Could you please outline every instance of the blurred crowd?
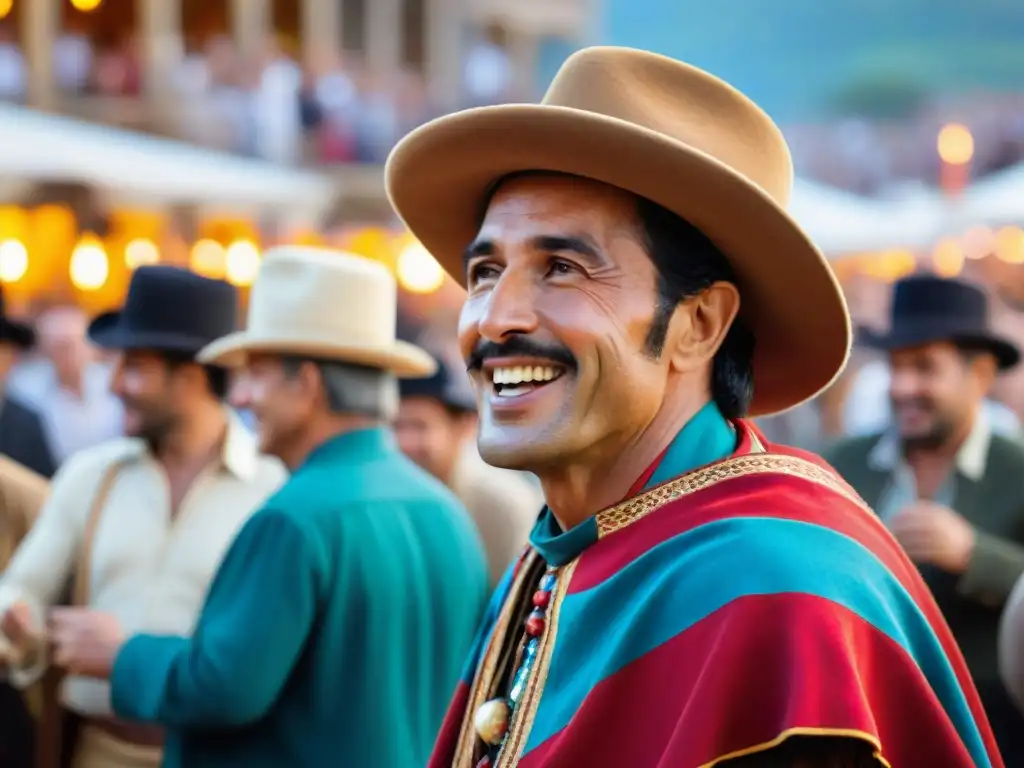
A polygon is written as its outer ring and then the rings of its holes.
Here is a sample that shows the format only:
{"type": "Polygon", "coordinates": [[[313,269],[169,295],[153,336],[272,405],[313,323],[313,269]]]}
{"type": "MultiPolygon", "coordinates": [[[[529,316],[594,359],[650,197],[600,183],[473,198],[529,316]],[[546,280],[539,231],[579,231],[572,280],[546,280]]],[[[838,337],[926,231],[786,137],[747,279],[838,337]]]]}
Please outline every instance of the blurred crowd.
{"type": "Polygon", "coordinates": [[[975,140],[975,151],[971,167],[972,177],[977,179],[1024,162],[1024,94],[980,94],[929,104],[907,119],[887,121],[851,118],[812,124],[787,126],[786,134],[793,150],[798,173],[836,187],[866,195],[879,194],[896,185],[917,180],[938,187],[940,180],[940,160],[936,147],[936,138],[944,123],[959,122],[968,126],[975,140]]]}
{"type": "MultiPolygon", "coordinates": [[[[186,56],[170,82],[177,111],[171,131],[178,137],[206,146],[281,163],[381,163],[398,137],[440,112],[430,99],[422,75],[409,69],[386,77],[366,69],[356,58],[325,52],[302,64],[284,38],[269,36],[257,57],[242,57],[229,35],[212,34],[188,43],[186,56]]],[[[55,79],[65,100],[91,96],[110,100],[136,98],[143,90],[140,41],[134,35],[100,45],[78,30],[65,29],[53,48],[55,79]]],[[[502,44],[483,34],[467,46],[463,63],[462,105],[497,103],[513,99],[510,62],[502,44]]],[[[9,27],[0,26],[0,100],[21,103],[26,97],[28,83],[26,59],[9,27]]]]}
{"type": "MultiPolygon", "coordinates": [[[[422,74],[408,69],[386,77],[365,68],[358,57],[324,52],[303,64],[294,53],[296,46],[283,36],[270,37],[256,57],[242,57],[229,35],[210,32],[186,40],[186,57],[170,83],[179,110],[169,131],[178,137],[210,147],[283,163],[381,163],[398,137],[444,110],[431,102],[422,74]]],[[[912,114],[896,120],[850,117],[785,127],[800,174],[859,194],[874,195],[902,182],[919,181],[934,185],[940,180],[935,138],[942,125],[952,121],[967,123],[977,141],[972,170],[975,179],[1024,161],[1024,96],[1017,94],[977,93],[938,102],[926,102],[912,114]]],[[[55,78],[64,98],[132,99],[143,91],[141,41],[135,35],[99,42],[72,24],[61,33],[53,48],[55,78]]],[[[462,90],[457,100],[458,107],[530,99],[534,94],[515,93],[510,60],[499,30],[482,30],[464,48],[462,90]]],[[[27,88],[26,61],[11,28],[0,24],[0,100],[24,101],[27,88]]],[[[108,112],[101,110],[93,115],[103,120],[108,112]]]]}

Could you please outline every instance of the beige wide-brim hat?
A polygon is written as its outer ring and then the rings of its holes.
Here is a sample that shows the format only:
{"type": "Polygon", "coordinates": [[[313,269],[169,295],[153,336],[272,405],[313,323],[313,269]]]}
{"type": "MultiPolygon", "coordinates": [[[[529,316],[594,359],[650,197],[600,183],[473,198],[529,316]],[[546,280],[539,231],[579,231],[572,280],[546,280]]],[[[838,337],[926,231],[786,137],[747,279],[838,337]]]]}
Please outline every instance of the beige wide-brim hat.
{"type": "Polygon", "coordinates": [[[753,416],[779,412],[808,399],[829,385],[846,364],[851,338],[849,317],[841,289],[825,258],[786,211],[793,179],[791,155],[780,131],[761,109],[731,86],[692,66],[652,53],[625,48],[593,47],[577,52],[564,63],[540,105],[516,104],[472,109],[437,119],[411,132],[391,151],[385,174],[388,197],[406,225],[451,276],[465,286],[463,251],[476,235],[493,185],[510,173],[533,170],[563,172],[610,184],[656,202],[694,224],[723,251],[735,271],[741,295],[741,313],[755,334],[753,416]]]}
{"type": "Polygon", "coordinates": [[[268,250],[251,291],[246,329],[216,340],[199,352],[199,362],[227,367],[242,366],[251,353],[290,355],[349,363],[389,371],[402,378],[430,377],[436,370],[437,363],[429,353],[413,345],[396,339],[397,309],[397,288],[390,272],[381,264],[343,252],[304,247],[287,246],[268,250]]]}

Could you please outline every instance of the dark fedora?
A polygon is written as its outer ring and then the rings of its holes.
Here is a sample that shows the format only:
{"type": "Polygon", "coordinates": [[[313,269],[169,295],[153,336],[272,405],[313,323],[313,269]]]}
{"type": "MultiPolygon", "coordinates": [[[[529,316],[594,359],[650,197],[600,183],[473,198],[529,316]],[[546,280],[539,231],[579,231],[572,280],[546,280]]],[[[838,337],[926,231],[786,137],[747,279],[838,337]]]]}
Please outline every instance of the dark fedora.
{"type": "Polygon", "coordinates": [[[0,343],[9,343],[24,349],[32,347],[35,342],[35,333],[31,326],[11,319],[6,315],[3,289],[0,286],[0,343]]]}
{"type": "Polygon", "coordinates": [[[990,351],[996,358],[1000,371],[1012,368],[1020,361],[1020,351],[1017,345],[990,329],[988,298],[982,289],[968,282],[929,275],[917,275],[900,280],[895,286],[892,304],[890,329],[884,335],[865,328],[858,329],[858,338],[867,346],[888,350],[911,347],[942,341],[953,342],[962,346],[990,351]]]}
{"type": "Polygon", "coordinates": [[[162,265],[138,267],[132,275],[123,309],[98,316],[91,324],[88,331],[90,339],[100,347],[120,350],[143,349],[194,355],[211,342],[236,330],[238,314],[238,296],[235,288],[226,282],[203,277],[184,269],[162,265]]]}
{"type": "Polygon", "coordinates": [[[460,386],[457,380],[452,375],[446,362],[436,356],[438,365],[435,373],[427,378],[407,379],[403,378],[399,381],[400,393],[401,398],[415,397],[430,398],[438,401],[448,408],[458,411],[467,412],[476,412],[476,403],[467,387],[460,386]]]}

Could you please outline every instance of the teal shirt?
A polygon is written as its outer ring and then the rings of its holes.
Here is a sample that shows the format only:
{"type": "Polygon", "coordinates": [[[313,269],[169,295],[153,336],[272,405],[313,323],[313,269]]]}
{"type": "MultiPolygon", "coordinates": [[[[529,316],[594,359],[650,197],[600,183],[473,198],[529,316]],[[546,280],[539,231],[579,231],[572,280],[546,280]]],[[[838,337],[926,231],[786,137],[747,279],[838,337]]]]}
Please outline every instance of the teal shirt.
{"type": "Polygon", "coordinates": [[[488,579],[483,550],[472,521],[455,497],[442,485],[402,456],[388,430],[370,429],[342,435],[319,447],[241,531],[218,571],[192,638],[144,635],[132,637],[117,656],[111,678],[113,708],[122,718],[159,723],[169,729],[164,768],[319,768],[333,764],[353,768],[418,768],[425,765],[486,599],[488,579]]]}
{"type": "MultiPolygon", "coordinates": [[[[694,415],[672,441],[643,490],[649,490],[698,468],[725,459],[736,450],[737,436],[732,424],[724,417],[714,403],[710,402],[694,415]]],[[[545,507],[530,536],[530,543],[550,566],[560,566],[569,562],[598,540],[596,517],[590,517],[568,531],[563,531],[549,508],[545,507]]]]}

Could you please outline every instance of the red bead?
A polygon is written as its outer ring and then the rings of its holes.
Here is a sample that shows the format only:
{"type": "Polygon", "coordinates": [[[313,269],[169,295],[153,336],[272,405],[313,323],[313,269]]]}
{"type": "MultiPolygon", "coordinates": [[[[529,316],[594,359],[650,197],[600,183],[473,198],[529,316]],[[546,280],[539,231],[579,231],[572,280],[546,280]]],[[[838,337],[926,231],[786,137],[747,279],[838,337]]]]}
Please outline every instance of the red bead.
{"type": "Polygon", "coordinates": [[[541,636],[545,628],[545,619],[536,616],[532,616],[527,619],[525,625],[526,633],[533,637],[541,636]]]}
{"type": "Polygon", "coordinates": [[[551,593],[548,591],[536,591],[533,595],[532,601],[534,606],[540,609],[545,609],[549,605],[551,593]]]}
{"type": "Polygon", "coordinates": [[[476,768],[490,768],[491,764],[490,756],[485,756],[481,758],[479,762],[476,764],[476,768]]]}

